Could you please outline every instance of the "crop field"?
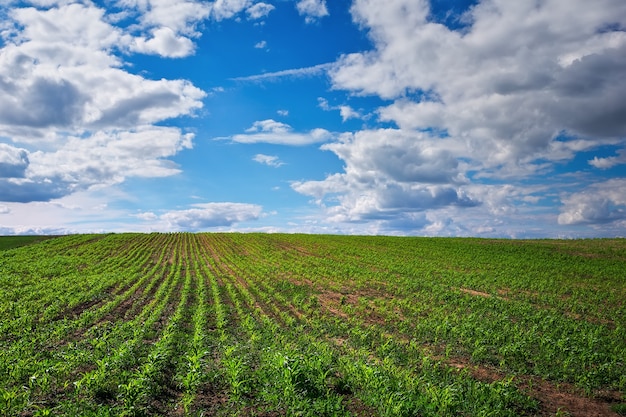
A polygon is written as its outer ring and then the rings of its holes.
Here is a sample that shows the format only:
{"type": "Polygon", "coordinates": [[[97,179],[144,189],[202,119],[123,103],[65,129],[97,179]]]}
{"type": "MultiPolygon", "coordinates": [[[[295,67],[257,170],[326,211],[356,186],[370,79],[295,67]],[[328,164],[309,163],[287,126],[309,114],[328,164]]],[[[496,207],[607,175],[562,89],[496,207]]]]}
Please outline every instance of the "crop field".
{"type": "Polygon", "coordinates": [[[538,416],[615,416],[626,415],[626,239],[513,241],[509,240],[262,234],[204,234],[199,233],[79,235],[58,237],[0,251],[0,416],[538,416]]]}

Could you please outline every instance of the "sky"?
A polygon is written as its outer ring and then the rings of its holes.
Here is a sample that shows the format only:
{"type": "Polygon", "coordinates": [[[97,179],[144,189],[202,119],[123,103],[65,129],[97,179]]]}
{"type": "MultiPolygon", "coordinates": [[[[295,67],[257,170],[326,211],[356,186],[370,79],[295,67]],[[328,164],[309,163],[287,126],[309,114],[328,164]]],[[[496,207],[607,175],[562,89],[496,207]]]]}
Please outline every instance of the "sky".
{"type": "Polygon", "coordinates": [[[24,1],[0,0],[0,234],[52,234],[122,232],[237,231],[527,238],[585,238],[626,236],[626,2],[622,0],[184,0],[24,1]]]}

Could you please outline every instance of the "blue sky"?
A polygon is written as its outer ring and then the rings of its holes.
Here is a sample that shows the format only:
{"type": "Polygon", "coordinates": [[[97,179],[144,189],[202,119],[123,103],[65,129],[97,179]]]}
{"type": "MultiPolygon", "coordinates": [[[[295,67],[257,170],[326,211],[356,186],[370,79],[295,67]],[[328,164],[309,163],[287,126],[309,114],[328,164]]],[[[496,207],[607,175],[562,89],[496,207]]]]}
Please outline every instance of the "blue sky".
{"type": "Polygon", "coordinates": [[[156,0],[59,1],[51,0],[0,1],[0,234],[153,231],[246,231],[500,237],[626,237],[626,4],[621,0],[464,1],[446,0],[263,0],[170,1],[156,0]]]}

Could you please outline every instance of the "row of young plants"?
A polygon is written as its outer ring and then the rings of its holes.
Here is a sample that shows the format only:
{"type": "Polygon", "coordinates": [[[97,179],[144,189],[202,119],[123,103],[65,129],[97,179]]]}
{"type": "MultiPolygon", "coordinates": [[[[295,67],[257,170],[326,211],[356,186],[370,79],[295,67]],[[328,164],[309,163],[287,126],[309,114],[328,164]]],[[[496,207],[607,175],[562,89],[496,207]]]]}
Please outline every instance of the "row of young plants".
{"type": "Polygon", "coordinates": [[[266,414],[326,416],[535,415],[543,404],[518,387],[521,376],[534,375],[553,382],[574,382],[591,394],[600,389],[624,392],[624,316],[620,296],[624,294],[624,244],[619,240],[588,246],[557,241],[501,242],[474,240],[287,235],[177,234],[70,236],[0,253],[0,293],[14,304],[0,301],[0,319],[5,332],[0,335],[0,415],[259,415],[266,414]],[[497,370],[499,377],[487,382],[472,377],[471,366],[484,366],[497,370]],[[595,306],[598,300],[615,304],[616,309],[595,306]],[[13,305],[24,298],[19,315],[13,305]],[[47,265],[64,265],[48,272],[47,265]]]}
{"type": "MultiPolygon", "coordinates": [[[[157,271],[163,269],[162,265],[151,269],[152,274],[143,275],[141,268],[146,266],[151,247],[146,245],[146,239],[153,242],[162,241],[164,237],[140,235],[119,237],[112,235],[103,239],[117,241],[117,256],[108,257],[110,251],[100,251],[102,257],[92,259],[83,254],[79,257],[71,253],[76,241],[70,237],[64,246],[56,242],[52,252],[80,265],[88,259],[94,262],[80,271],[81,278],[70,267],[64,277],[70,282],[83,281],[75,287],[69,286],[66,292],[58,294],[58,298],[67,300],[84,295],[79,294],[84,287],[99,288],[103,279],[114,280],[112,287],[117,285],[117,289],[101,295],[102,300],[79,312],[71,307],[72,301],[67,302],[66,310],[53,320],[34,320],[35,325],[24,328],[20,334],[13,334],[10,339],[4,341],[5,347],[0,355],[0,371],[3,394],[10,399],[14,406],[20,406],[37,411],[47,409],[46,404],[52,392],[63,393],[73,390],[75,373],[79,369],[91,366],[100,358],[99,354],[106,355],[106,348],[126,339],[123,329],[127,323],[121,320],[116,324],[106,320],[107,316],[149,279],[155,279],[157,271]],[[125,250],[130,243],[132,250],[125,250]]],[[[41,308],[45,308],[51,290],[41,285],[41,308]]],[[[31,262],[45,261],[51,254],[45,250],[39,258],[31,256],[31,262]]],[[[14,415],[13,407],[2,408],[7,415],[14,415]]],[[[62,275],[49,280],[63,280],[62,275]]],[[[39,294],[36,289],[30,289],[35,296],[39,294]]]]}

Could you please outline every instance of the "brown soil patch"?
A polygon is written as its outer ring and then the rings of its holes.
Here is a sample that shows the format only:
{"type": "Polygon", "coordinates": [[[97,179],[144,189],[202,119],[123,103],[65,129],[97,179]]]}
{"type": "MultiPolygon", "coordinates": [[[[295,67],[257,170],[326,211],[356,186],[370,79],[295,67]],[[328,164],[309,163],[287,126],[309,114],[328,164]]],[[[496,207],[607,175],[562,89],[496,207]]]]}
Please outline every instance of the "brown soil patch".
{"type": "Polygon", "coordinates": [[[530,395],[540,401],[540,416],[552,416],[560,410],[565,411],[572,417],[618,417],[619,415],[611,410],[611,404],[619,401],[620,393],[612,393],[610,399],[604,396],[593,398],[586,397],[570,384],[561,384],[557,385],[543,380],[528,377],[523,379],[525,380],[518,386],[530,395]]]}
{"type": "Polygon", "coordinates": [[[86,301],[75,306],[70,309],[65,311],[58,316],[52,321],[61,320],[64,318],[68,318],[75,319],[79,317],[83,312],[99,304],[103,303],[104,299],[102,298],[97,298],[90,300],[86,301]]]}
{"type": "Polygon", "coordinates": [[[191,408],[191,415],[196,415],[193,413],[201,412],[208,416],[216,415],[218,410],[224,408],[228,403],[228,396],[225,391],[216,389],[210,385],[201,387],[197,393],[191,408]]]}
{"type": "MultiPolygon", "coordinates": [[[[378,294],[374,291],[366,290],[355,291],[351,293],[345,293],[323,290],[317,297],[321,305],[328,311],[336,316],[347,319],[350,316],[341,309],[341,305],[350,305],[354,310],[353,314],[366,323],[382,325],[387,324],[388,318],[381,314],[375,306],[369,300],[365,301],[360,297],[373,297],[380,298],[373,294],[378,294]],[[361,304],[366,301],[365,305],[361,304]]],[[[397,317],[393,317],[393,320],[403,320],[404,316],[398,307],[393,310],[397,317]]],[[[390,297],[384,297],[386,300],[390,297]]]]}
{"type": "Polygon", "coordinates": [[[461,288],[454,288],[452,289],[456,289],[464,293],[470,294],[471,295],[478,296],[486,298],[491,298],[492,296],[491,294],[483,292],[465,288],[459,287],[461,288]]]}
{"type": "MultiPolygon", "coordinates": [[[[597,393],[595,398],[589,398],[577,388],[571,384],[558,384],[531,376],[516,376],[514,380],[519,388],[528,395],[536,399],[540,402],[539,416],[553,416],[560,410],[572,417],[618,417],[619,415],[611,410],[611,404],[621,401],[621,393],[614,391],[602,391],[597,393]]],[[[507,377],[505,373],[495,368],[470,363],[468,358],[454,358],[442,361],[447,365],[460,370],[466,370],[473,378],[486,383],[499,381],[507,377]]]]}
{"type": "MultiPolygon", "coordinates": [[[[493,296],[494,295],[484,292],[470,289],[462,287],[457,287],[459,288],[452,287],[453,290],[457,290],[464,293],[485,298],[492,298],[493,296]]],[[[498,292],[499,296],[495,297],[498,299],[507,300],[505,301],[510,301],[510,297],[509,299],[506,295],[505,297],[506,292],[501,290],[496,291],[498,292]]]]}
{"type": "Polygon", "coordinates": [[[358,301],[358,297],[353,294],[344,294],[328,291],[324,291],[317,296],[318,300],[323,307],[331,313],[342,318],[348,318],[348,314],[342,311],[339,306],[343,304],[350,303],[348,304],[356,305],[358,301]]]}
{"type": "Polygon", "coordinates": [[[346,398],[344,396],[344,402],[348,411],[353,415],[359,417],[375,417],[380,416],[376,409],[365,404],[357,397],[350,396],[352,397],[346,398]]]}

